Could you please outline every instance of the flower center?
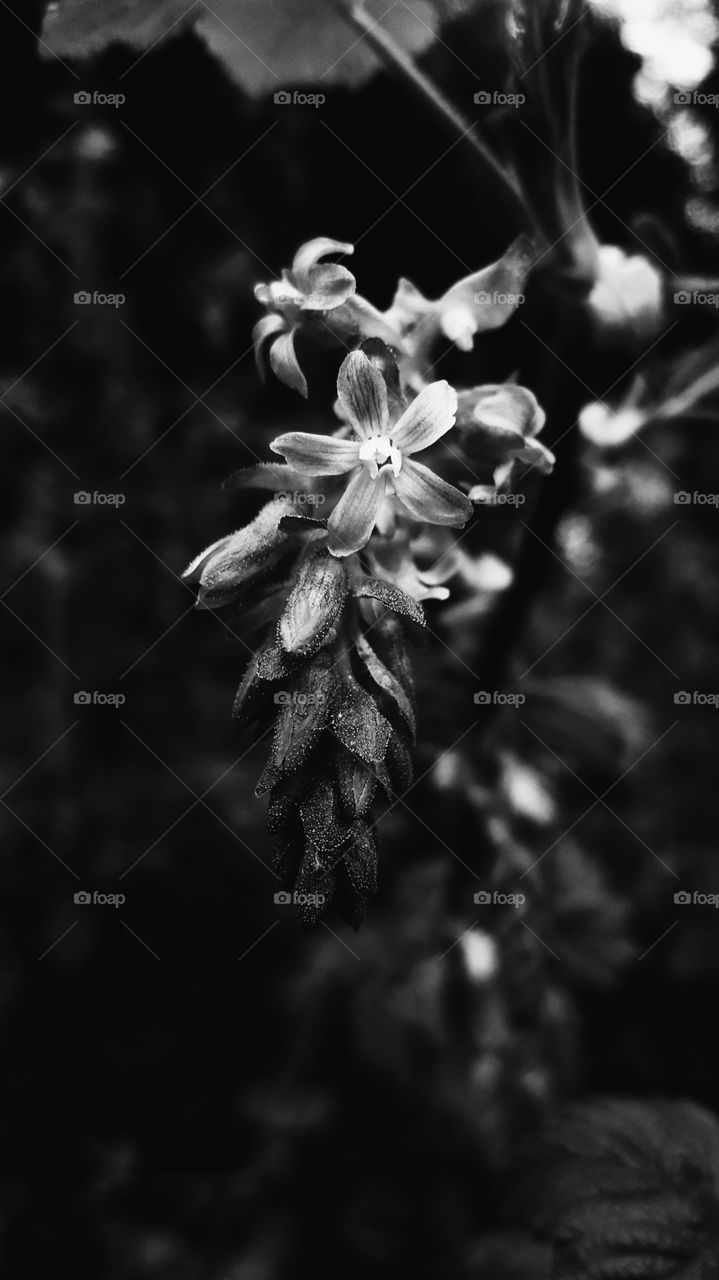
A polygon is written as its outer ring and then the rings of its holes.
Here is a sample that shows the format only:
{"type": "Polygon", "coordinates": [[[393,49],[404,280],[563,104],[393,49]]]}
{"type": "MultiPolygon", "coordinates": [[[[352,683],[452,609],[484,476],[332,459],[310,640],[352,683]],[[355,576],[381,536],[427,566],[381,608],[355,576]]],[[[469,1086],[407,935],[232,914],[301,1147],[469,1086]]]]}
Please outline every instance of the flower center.
{"type": "Polygon", "coordinates": [[[402,464],[402,458],[400,450],[393,445],[390,436],[373,436],[361,443],[359,450],[359,457],[374,478],[378,475],[380,466],[390,462],[395,477],[399,474],[402,464]]]}

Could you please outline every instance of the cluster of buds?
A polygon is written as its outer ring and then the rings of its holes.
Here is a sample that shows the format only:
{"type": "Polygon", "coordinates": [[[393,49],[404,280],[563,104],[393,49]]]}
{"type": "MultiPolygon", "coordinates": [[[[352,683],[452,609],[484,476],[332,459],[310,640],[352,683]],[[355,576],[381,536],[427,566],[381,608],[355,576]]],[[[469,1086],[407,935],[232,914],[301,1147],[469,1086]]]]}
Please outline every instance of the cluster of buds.
{"type": "Polygon", "coordinates": [[[258,287],[256,294],[269,310],[254,331],[260,354],[269,342],[270,365],[282,380],[304,394],[308,390],[293,347],[297,328],[332,333],[351,349],[338,370],[335,428],[326,434],[284,432],[270,446],[285,461],[264,463],[235,473],[225,484],[232,489],[261,490],[272,495],[249,524],[208,548],[186,569],[185,581],[197,587],[199,607],[224,610],[228,623],[252,655],[234,703],[237,724],[255,724],[259,736],[273,735],[269,759],[256,789],[268,797],[268,825],[276,845],[274,869],[283,888],[293,893],[303,922],[313,925],[332,899],[349,922],[358,925],[377,881],[377,810],[382,799],[388,808],[411,787],[416,710],[408,642],[425,624],[423,600],[448,598],[446,580],[459,572],[461,556],[451,554],[450,530],[464,528],[488,487],[513,483],[518,470],[551,470],[552,456],[535,438],[545,420],[531,391],[515,385],[478,387],[458,392],[444,380],[428,382],[424,376],[434,333],[450,334],[465,348],[476,331],[504,322],[514,309],[503,297],[526,270],[527,247],[513,247],[502,262],[455,286],[433,304],[402,281],[392,309],[382,316],[357,297],[354,279],[345,267],[318,261],[330,252],[349,253],[352,247],[322,238],[302,247],[282,282],[258,287]],[[476,283],[505,285],[487,301],[471,302],[476,283]],[[429,537],[436,535],[434,563],[421,565],[429,537]],[[444,439],[453,430],[456,438],[450,450],[444,439]],[[426,453],[431,467],[415,457],[426,453]]]}

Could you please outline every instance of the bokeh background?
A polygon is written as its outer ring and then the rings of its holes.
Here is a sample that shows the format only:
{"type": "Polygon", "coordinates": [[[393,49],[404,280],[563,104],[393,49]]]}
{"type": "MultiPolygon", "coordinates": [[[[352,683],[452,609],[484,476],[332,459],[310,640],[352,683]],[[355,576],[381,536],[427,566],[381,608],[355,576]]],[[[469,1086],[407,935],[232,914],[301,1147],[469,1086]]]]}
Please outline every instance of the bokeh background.
{"type": "MultiPolygon", "coordinates": [[[[716,1050],[707,1029],[719,992],[715,911],[680,912],[672,896],[680,885],[716,893],[716,710],[673,705],[676,688],[716,690],[718,566],[716,506],[675,506],[674,491],[705,489],[719,458],[714,421],[668,423],[607,457],[568,432],[555,474],[532,508],[556,551],[524,546],[520,588],[501,620],[432,614],[439,641],[416,653],[421,726],[416,789],[383,818],[380,893],[358,935],[334,917],[309,935],[274,901],[263,807],[252,795],[264,755],[231,727],[230,707],[245,655],[216,617],[198,613],[177,575],[201,548],[245,521],[253,507],[219,486],[288,426],[327,429],[327,396],[303,404],[278,382],[260,383],[251,350],[255,283],[274,277],[302,241],[320,233],[359,244],[352,265],[363,293],[384,308],[403,274],[430,296],[504,252],[507,237],[465,149],[384,71],[357,90],[334,85],[321,109],[288,107],[242,93],[190,32],[143,56],[117,45],[81,68],[81,81],[37,50],[42,5],[0,5],[2,382],[4,715],[0,963],[2,1238],[7,1276],[246,1280],[298,1275],[453,1277],[526,1274],[487,1260],[487,1237],[517,1225],[506,1208],[518,1146],[557,1100],[590,1092],[686,1095],[718,1108],[716,1050]],[[554,683],[527,731],[509,716],[483,737],[471,695],[511,640],[514,667],[554,683]],[[505,856],[512,875],[556,841],[537,880],[532,933],[515,918],[480,922],[472,891],[505,856]],[[75,104],[78,88],[127,95],[121,108],[75,104]],[[79,289],[126,295],[120,308],[75,305],[79,289]],[[76,905],[79,890],[125,893],[123,907],[76,905]],[[79,690],[124,695],[123,706],[76,704],[79,690]],[[122,506],[76,503],[78,491],[122,494],[122,506]],[[607,803],[584,811],[628,769],[607,803]]],[[[579,94],[582,174],[595,192],[613,191],[591,216],[603,241],[626,244],[637,227],[688,273],[717,272],[716,110],[709,106],[668,122],[634,92],[642,62],[610,23],[593,22],[579,94]]],[[[578,379],[533,338],[535,322],[552,349],[562,337],[562,301],[487,338],[471,357],[447,356],[442,376],[499,381],[517,369],[534,390],[564,378],[564,419],[542,437],[551,446],[594,391],[601,394],[629,365],[617,350],[578,379]]],[[[486,4],[447,25],[422,64],[466,112],[503,57],[504,5],[486,4]]],[[[669,324],[652,359],[667,368],[716,339],[716,310],[669,324]]],[[[544,155],[517,119],[497,119],[529,176],[543,183],[544,155]]],[[[472,545],[514,549],[513,513],[480,512],[472,545]]],[[[706,91],[718,88],[707,41],[706,91]]]]}

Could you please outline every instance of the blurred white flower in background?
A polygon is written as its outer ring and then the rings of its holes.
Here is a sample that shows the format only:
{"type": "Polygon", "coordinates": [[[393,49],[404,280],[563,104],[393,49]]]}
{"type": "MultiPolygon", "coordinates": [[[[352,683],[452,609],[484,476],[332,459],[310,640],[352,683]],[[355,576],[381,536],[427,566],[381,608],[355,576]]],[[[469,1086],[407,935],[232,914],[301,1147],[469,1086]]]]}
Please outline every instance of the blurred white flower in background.
{"type": "Polygon", "coordinates": [[[634,86],[639,100],[650,105],[659,105],[666,95],[669,86],[686,91],[694,90],[710,72],[714,61],[711,45],[719,36],[719,24],[712,11],[710,0],[589,0],[597,10],[620,20],[622,41],[627,49],[641,57],[644,63],[634,86]]]}

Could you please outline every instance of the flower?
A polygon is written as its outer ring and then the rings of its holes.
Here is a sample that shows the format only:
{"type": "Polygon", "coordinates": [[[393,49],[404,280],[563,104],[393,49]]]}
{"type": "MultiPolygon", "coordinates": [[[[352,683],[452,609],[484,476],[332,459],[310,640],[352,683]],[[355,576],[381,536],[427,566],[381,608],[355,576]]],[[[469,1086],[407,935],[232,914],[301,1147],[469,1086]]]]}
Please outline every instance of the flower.
{"type": "Polygon", "coordinates": [[[599,245],[594,283],[588,299],[588,305],[601,331],[611,334],[624,334],[631,331],[640,339],[650,338],[660,329],[663,311],[664,285],[661,272],[642,255],[629,255],[616,245],[599,245]]]}
{"type": "Polygon", "coordinates": [[[380,541],[372,548],[369,560],[372,571],[380,578],[391,582],[418,602],[429,599],[448,600],[451,591],[443,584],[452,574],[455,568],[453,563],[446,568],[436,563],[425,571],[417,563],[415,557],[416,542],[411,541],[407,531],[400,531],[393,539],[380,541]]]}
{"type": "Polygon", "coordinates": [[[523,289],[536,254],[535,246],[526,236],[520,236],[498,261],[456,282],[437,300],[428,300],[407,278],[400,279],[391,307],[382,317],[384,323],[398,335],[398,346],[420,374],[429,363],[429,352],[437,339],[444,335],[464,352],[472,351],[475,335],[504,325],[524,299],[523,289]]]}
{"type": "MultiPolygon", "coordinates": [[[[457,442],[460,453],[475,467],[491,470],[495,487],[502,487],[511,479],[518,463],[545,476],[552,471],[555,459],[550,450],[535,438],[545,426],[546,417],[533,392],[522,386],[511,384],[487,384],[462,391],[459,397],[457,420],[457,442]]],[[[483,498],[487,486],[479,483],[469,494],[474,501],[483,498]]]]}
{"type": "Polygon", "coordinates": [[[341,557],[364,548],[378,522],[383,525],[394,514],[392,498],[396,497],[414,519],[428,523],[463,527],[473,510],[470,501],[461,493],[411,456],[436,442],[454,426],[457,403],[456,391],[444,380],[426,386],[393,425],[390,421],[386,383],[382,375],[362,351],[352,352],[341,365],[337,387],[340,405],[357,438],[350,439],[302,433],[287,433],[277,438],[270,447],[298,471],[312,475],[352,475],[328,522],[330,553],[341,557]]]}
{"type": "Polygon", "coordinates": [[[353,254],[353,245],[320,236],[303,244],[295,255],[291,270],[282,272],[282,280],[255,286],[255,298],[268,308],[268,313],[258,321],[253,330],[253,340],[258,364],[265,344],[270,339],[269,358],[271,367],[280,380],[306,397],[308,393],[307,384],[297,359],[294,346],[295,333],[303,320],[320,320],[324,314],[341,306],[355,291],[355,279],[349,270],[339,264],[321,264],[320,259],[331,253],[353,254]]]}

